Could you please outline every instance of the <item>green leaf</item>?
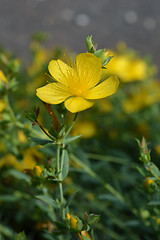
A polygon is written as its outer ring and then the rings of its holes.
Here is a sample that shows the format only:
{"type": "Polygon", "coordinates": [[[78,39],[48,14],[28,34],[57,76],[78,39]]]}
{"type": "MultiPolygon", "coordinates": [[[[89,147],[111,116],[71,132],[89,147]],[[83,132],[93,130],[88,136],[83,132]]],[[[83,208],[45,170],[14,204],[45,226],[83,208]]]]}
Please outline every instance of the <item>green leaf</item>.
{"type": "Polygon", "coordinates": [[[10,169],[8,172],[8,174],[17,179],[26,181],[26,182],[30,183],[31,181],[31,177],[28,175],[15,169],[10,169]]]}
{"type": "Polygon", "coordinates": [[[7,202],[15,202],[20,200],[20,197],[12,194],[2,194],[4,195],[0,195],[0,201],[7,202]]]}
{"type": "Polygon", "coordinates": [[[24,232],[20,232],[22,233],[19,233],[16,239],[17,240],[26,240],[26,237],[24,232]]]}
{"type": "Polygon", "coordinates": [[[37,121],[37,117],[35,113],[33,112],[28,112],[26,111],[25,113],[25,117],[32,122],[36,122],[37,121]]]}
{"type": "Polygon", "coordinates": [[[66,203],[66,207],[68,207],[71,203],[74,198],[79,191],[80,193],[80,190],[76,191],[73,193],[72,194],[69,198],[67,202],[66,203]]]}
{"type": "Polygon", "coordinates": [[[89,225],[93,225],[97,223],[100,219],[100,216],[98,215],[92,214],[91,213],[88,217],[87,221],[89,225]]]}
{"type": "Polygon", "coordinates": [[[40,145],[45,145],[50,143],[54,144],[54,142],[50,140],[37,138],[30,137],[31,140],[40,145]]]}
{"type": "Polygon", "coordinates": [[[136,167],[138,171],[139,171],[141,175],[145,177],[147,173],[146,174],[146,170],[141,167],[138,166],[136,167]]]}
{"type": "Polygon", "coordinates": [[[11,229],[1,224],[0,225],[0,240],[1,238],[1,234],[2,234],[10,239],[13,239],[13,233],[11,229]]]}
{"type": "Polygon", "coordinates": [[[59,208],[59,206],[56,201],[49,197],[44,195],[38,195],[34,197],[44,202],[49,205],[50,205],[54,208],[59,208]]]}
{"type": "Polygon", "coordinates": [[[71,137],[63,140],[63,143],[67,144],[81,137],[83,135],[76,135],[78,136],[71,137]]]}
{"type": "Polygon", "coordinates": [[[17,82],[16,78],[11,79],[8,83],[8,89],[10,89],[14,91],[17,87],[18,86],[18,82],[17,82]]]}
{"type": "Polygon", "coordinates": [[[62,174],[61,178],[63,178],[60,180],[64,180],[67,176],[69,171],[69,158],[68,151],[67,150],[63,150],[64,152],[64,157],[62,170],[62,174]]]}
{"type": "Polygon", "coordinates": [[[58,133],[55,129],[51,127],[49,130],[49,134],[53,136],[53,137],[57,139],[58,137],[58,133]]]}
{"type": "Polygon", "coordinates": [[[148,205],[153,206],[157,206],[158,205],[159,206],[160,205],[160,201],[150,201],[148,204],[148,205]]]}
{"type": "Polygon", "coordinates": [[[82,221],[78,218],[77,219],[77,227],[78,231],[81,231],[83,226],[83,225],[82,221]]]}

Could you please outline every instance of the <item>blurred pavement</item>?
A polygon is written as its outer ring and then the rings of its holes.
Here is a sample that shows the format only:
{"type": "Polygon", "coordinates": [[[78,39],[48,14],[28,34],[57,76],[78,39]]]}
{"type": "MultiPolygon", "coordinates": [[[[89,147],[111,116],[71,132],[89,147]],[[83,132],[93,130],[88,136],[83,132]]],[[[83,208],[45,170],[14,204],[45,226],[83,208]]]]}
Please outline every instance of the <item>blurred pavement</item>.
{"type": "Polygon", "coordinates": [[[55,46],[63,46],[81,53],[86,50],[85,41],[85,37],[88,35],[93,35],[93,39],[97,42],[99,47],[113,48],[118,41],[125,41],[129,47],[139,50],[142,55],[148,54],[152,54],[154,63],[158,65],[160,64],[160,59],[159,55],[160,47],[160,0],[84,0],[13,0],[0,0],[0,45],[12,51],[17,56],[25,60],[29,58],[29,48],[31,37],[35,32],[43,32],[48,35],[48,39],[46,43],[48,47],[55,46]]]}

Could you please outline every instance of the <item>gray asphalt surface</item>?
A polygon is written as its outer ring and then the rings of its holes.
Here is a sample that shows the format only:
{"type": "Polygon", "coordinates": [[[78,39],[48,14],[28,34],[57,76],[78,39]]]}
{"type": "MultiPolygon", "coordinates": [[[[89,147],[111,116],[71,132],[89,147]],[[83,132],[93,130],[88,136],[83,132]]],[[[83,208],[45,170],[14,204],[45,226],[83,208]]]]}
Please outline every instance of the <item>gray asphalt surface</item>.
{"type": "Polygon", "coordinates": [[[92,34],[99,47],[113,48],[119,41],[125,41],[129,47],[139,50],[142,55],[147,54],[152,54],[154,63],[160,65],[159,49],[160,51],[160,0],[0,0],[0,45],[12,51],[17,56],[25,60],[29,58],[29,46],[32,35],[36,32],[43,32],[48,35],[48,39],[46,43],[48,47],[55,46],[63,46],[81,53],[86,50],[85,41],[85,37],[92,34]]]}

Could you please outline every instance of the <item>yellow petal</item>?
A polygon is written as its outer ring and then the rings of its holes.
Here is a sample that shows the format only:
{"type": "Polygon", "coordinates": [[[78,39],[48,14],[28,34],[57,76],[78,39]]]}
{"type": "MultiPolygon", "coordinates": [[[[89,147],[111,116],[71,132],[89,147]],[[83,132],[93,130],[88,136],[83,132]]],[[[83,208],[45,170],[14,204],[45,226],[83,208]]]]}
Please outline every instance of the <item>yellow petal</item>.
{"type": "Polygon", "coordinates": [[[90,53],[82,53],[78,55],[76,59],[77,73],[78,71],[79,79],[81,84],[88,89],[92,88],[93,87],[100,81],[101,77],[101,71],[102,66],[101,59],[97,57],[90,53]]]}
{"type": "Polygon", "coordinates": [[[69,91],[67,91],[66,87],[59,83],[50,83],[43,87],[37,89],[37,91],[36,95],[43,101],[50,104],[57,104],[61,103],[67,99],[70,95],[69,91]]]}
{"type": "Polygon", "coordinates": [[[56,80],[59,82],[68,86],[70,82],[68,81],[73,78],[72,77],[73,73],[71,72],[75,71],[68,65],[62,61],[60,60],[54,60],[50,61],[48,68],[50,73],[55,79],[56,80]]]}
{"type": "Polygon", "coordinates": [[[92,107],[93,103],[93,102],[88,101],[80,97],[72,97],[68,99],[65,102],[65,106],[70,112],[74,113],[82,111],[87,109],[91,107],[92,107]]]}
{"type": "Polygon", "coordinates": [[[112,76],[110,77],[106,80],[99,84],[95,87],[89,90],[88,91],[86,95],[85,94],[85,99],[97,99],[104,98],[111,95],[115,93],[118,87],[119,83],[119,81],[117,77],[116,76],[112,76]]]}

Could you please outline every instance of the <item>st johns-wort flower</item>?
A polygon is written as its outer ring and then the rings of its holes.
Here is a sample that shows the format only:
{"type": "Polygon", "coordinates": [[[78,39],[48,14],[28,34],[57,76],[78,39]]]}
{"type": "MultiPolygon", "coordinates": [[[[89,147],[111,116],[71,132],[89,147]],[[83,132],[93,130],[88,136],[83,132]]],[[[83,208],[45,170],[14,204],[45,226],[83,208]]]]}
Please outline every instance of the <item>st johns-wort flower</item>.
{"type": "Polygon", "coordinates": [[[118,87],[119,82],[116,76],[111,76],[105,80],[101,79],[102,75],[102,66],[101,59],[97,57],[90,53],[80,53],[76,58],[76,62],[69,65],[60,60],[54,60],[50,61],[49,66],[49,71],[52,76],[55,80],[55,82],[47,84],[47,85],[37,89],[37,96],[43,101],[50,104],[59,104],[63,102],[65,106],[70,112],[74,113],[82,111],[87,109],[93,106],[94,100],[104,98],[113,94],[114,94],[118,87]]]}

